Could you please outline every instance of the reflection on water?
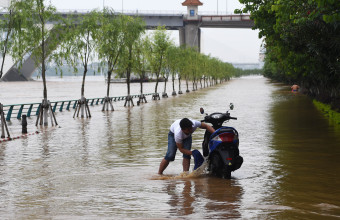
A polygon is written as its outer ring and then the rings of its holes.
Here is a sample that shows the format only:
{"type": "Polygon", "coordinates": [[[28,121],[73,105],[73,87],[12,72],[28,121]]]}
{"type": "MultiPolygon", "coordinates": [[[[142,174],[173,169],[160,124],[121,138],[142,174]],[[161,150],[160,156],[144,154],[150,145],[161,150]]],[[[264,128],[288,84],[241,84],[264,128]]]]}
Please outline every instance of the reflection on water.
{"type": "MultiPolygon", "coordinates": [[[[201,219],[205,218],[228,219],[300,219],[340,217],[339,168],[340,135],[314,107],[307,97],[297,94],[291,94],[288,87],[272,83],[265,78],[256,76],[234,79],[224,84],[175,97],[149,102],[140,106],[125,108],[122,102],[115,103],[115,112],[102,112],[99,106],[91,107],[92,119],[72,118],[72,112],[57,113],[59,126],[54,128],[34,128],[35,118],[28,119],[30,133],[38,129],[41,133],[10,142],[0,144],[0,215],[2,219],[66,219],[83,218],[87,219],[158,218],[201,219]],[[240,135],[240,153],[244,159],[244,163],[240,169],[233,173],[231,181],[212,177],[203,172],[182,174],[182,155],[178,153],[175,161],[171,163],[162,177],[156,175],[159,164],[166,151],[168,130],[173,121],[186,116],[200,121],[203,117],[199,112],[199,108],[204,107],[207,113],[226,111],[231,101],[236,108],[230,113],[239,120],[228,122],[228,125],[236,127],[240,135]]],[[[19,99],[23,102],[32,102],[29,97],[40,97],[41,90],[35,88],[36,82],[27,82],[27,84],[0,84],[7,88],[0,95],[0,99],[14,103],[15,97],[21,95],[22,91],[11,90],[12,86],[23,86],[29,93],[19,99]]],[[[78,82],[51,82],[49,86],[49,92],[55,100],[70,99],[70,95],[79,94],[78,82]]],[[[103,82],[94,81],[87,84],[88,97],[102,97],[103,82]]],[[[199,129],[193,134],[193,148],[200,150],[204,131],[199,129]]],[[[20,133],[20,122],[12,119],[11,128],[12,133],[20,133]]],[[[114,85],[111,92],[116,94],[125,93],[125,85],[114,85]]],[[[146,90],[154,88],[152,83],[145,85],[146,90]]],[[[138,93],[139,89],[138,85],[132,88],[138,93]]]]}
{"type": "Polygon", "coordinates": [[[227,181],[212,177],[204,176],[204,177],[193,179],[184,179],[186,180],[168,182],[164,187],[170,197],[168,203],[171,207],[170,212],[168,217],[181,216],[185,216],[189,215],[193,218],[214,218],[219,219],[240,218],[241,214],[239,209],[240,203],[240,199],[242,195],[242,189],[235,180],[227,181]]]}
{"type": "Polygon", "coordinates": [[[278,100],[271,110],[272,119],[275,122],[272,145],[279,152],[275,155],[276,163],[280,164],[280,169],[275,172],[281,173],[282,177],[278,184],[278,189],[275,193],[281,200],[281,202],[289,206],[294,206],[296,213],[286,212],[280,213],[280,217],[284,218],[293,216],[302,219],[306,212],[315,217],[339,216],[340,210],[340,191],[338,187],[340,183],[339,175],[340,171],[339,161],[340,151],[340,135],[333,126],[329,126],[328,122],[323,116],[313,105],[310,99],[305,96],[297,94],[293,94],[279,90],[273,94],[273,98],[278,100]]]}

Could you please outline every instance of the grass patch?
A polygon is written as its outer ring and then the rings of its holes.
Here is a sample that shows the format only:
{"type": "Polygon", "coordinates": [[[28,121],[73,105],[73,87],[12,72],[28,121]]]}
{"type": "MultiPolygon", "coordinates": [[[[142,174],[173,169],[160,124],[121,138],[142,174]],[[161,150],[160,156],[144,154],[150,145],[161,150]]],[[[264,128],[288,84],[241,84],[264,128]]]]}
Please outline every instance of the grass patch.
{"type": "Polygon", "coordinates": [[[313,104],[329,119],[332,124],[334,123],[335,125],[340,126],[340,112],[334,111],[336,110],[331,109],[331,106],[320,102],[315,100],[313,100],[313,104]]]}

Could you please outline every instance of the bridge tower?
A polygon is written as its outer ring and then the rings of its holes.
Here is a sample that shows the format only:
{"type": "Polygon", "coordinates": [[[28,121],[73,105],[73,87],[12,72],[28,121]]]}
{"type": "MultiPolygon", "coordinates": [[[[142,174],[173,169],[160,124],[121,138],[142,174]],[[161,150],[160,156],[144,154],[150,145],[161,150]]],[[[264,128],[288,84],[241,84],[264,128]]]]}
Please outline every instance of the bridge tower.
{"type": "Polygon", "coordinates": [[[204,4],[198,0],[184,0],[186,1],[182,3],[183,6],[187,6],[187,14],[184,19],[184,27],[179,29],[180,46],[181,45],[186,45],[190,47],[196,48],[199,52],[201,48],[200,42],[201,40],[201,31],[199,27],[199,23],[198,6],[202,6],[204,4]]]}

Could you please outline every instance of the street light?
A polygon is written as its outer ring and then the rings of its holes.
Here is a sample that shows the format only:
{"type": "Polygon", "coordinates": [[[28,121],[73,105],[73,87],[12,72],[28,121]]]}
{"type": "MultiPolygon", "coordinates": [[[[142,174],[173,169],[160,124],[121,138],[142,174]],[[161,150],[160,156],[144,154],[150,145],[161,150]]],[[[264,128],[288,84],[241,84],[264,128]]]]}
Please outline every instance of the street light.
{"type": "Polygon", "coordinates": [[[217,16],[218,14],[218,0],[217,1],[217,16]]]}

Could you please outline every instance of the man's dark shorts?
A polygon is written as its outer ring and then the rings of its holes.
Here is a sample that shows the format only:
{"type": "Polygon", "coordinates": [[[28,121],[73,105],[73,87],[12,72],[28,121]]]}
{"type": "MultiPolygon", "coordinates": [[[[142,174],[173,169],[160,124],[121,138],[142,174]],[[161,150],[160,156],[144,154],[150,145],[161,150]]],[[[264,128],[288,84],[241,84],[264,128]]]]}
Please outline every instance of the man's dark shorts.
{"type": "MultiPolygon", "coordinates": [[[[174,137],[174,133],[173,133],[170,131],[169,130],[168,137],[168,149],[165,157],[163,158],[166,159],[168,161],[174,161],[177,150],[177,146],[174,137]]],[[[184,149],[191,150],[192,141],[192,137],[191,134],[188,138],[184,139],[182,144],[184,149]]],[[[183,158],[191,159],[191,157],[192,156],[183,154],[183,158]]]]}

